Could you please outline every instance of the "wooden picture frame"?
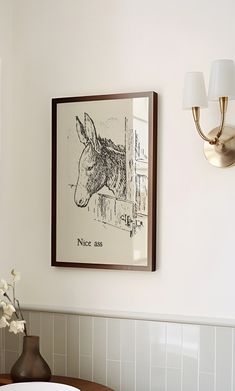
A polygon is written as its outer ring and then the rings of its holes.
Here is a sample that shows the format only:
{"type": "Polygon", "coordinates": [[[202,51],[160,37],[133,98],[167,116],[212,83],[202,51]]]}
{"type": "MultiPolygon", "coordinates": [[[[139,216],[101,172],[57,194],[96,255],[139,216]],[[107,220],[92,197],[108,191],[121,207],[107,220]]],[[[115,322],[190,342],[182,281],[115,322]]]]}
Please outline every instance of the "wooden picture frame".
{"type": "Polygon", "coordinates": [[[56,98],[52,99],[52,205],[51,248],[52,266],[154,271],[156,267],[156,199],[157,171],[157,92],[139,92],[135,93],[89,96],[56,98]]]}

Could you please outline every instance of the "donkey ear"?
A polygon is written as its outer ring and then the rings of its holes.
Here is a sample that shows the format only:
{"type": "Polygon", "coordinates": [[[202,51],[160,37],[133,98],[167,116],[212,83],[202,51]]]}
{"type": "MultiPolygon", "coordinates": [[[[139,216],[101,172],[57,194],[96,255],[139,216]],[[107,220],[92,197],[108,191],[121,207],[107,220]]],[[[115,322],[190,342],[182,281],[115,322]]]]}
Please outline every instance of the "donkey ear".
{"type": "Polygon", "coordinates": [[[78,116],[76,116],[76,129],[80,142],[86,145],[89,141],[88,137],[87,137],[84,125],[83,125],[78,116]]]}
{"type": "Polygon", "coordinates": [[[99,140],[97,136],[96,129],[95,125],[91,117],[86,113],[84,113],[84,117],[85,131],[86,135],[89,140],[89,141],[95,150],[96,152],[101,153],[101,145],[99,140]]]}

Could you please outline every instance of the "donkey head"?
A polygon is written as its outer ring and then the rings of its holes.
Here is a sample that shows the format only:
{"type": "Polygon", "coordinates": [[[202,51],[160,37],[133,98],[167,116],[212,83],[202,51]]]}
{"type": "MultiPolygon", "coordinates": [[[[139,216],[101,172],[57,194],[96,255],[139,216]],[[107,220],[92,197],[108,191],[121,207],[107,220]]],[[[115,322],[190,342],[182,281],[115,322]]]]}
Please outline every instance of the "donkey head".
{"type": "Polygon", "coordinates": [[[105,156],[101,153],[102,149],[101,140],[97,136],[95,125],[93,121],[90,116],[86,113],[84,113],[84,125],[80,120],[78,116],[76,116],[76,129],[79,139],[85,146],[81,154],[78,165],[78,177],[74,196],[74,200],[77,206],[81,207],[85,207],[88,203],[91,196],[98,191],[105,185],[106,181],[106,167],[105,156]]]}

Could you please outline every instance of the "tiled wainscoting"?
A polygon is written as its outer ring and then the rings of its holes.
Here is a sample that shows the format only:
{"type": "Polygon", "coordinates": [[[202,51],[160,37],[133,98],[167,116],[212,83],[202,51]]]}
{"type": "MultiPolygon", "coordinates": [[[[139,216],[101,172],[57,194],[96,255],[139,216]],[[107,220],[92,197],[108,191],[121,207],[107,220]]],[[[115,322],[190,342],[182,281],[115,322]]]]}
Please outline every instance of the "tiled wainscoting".
{"type": "MultiPolygon", "coordinates": [[[[107,385],[117,391],[235,391],[234,338],[234,329],[230,327],[220,327],[148,321],[73,315],[31,311],[25,312],[30,334],[40,336],[41,352],[55,374],[79,377],[107,385]]],[[[8,372],[21,351],[22,345],[22,338],[0,329],[0,366],[1,372],[8,372]]]]}

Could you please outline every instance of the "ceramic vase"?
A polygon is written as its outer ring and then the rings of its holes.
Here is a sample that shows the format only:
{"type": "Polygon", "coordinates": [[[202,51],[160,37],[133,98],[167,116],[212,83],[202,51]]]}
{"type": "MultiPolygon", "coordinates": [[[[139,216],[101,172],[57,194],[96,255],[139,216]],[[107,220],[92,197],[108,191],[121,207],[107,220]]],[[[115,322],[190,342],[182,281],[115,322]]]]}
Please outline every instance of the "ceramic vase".
{"type": "Polygon", "coordinates": [[[51,377],[51,371],[48,365],[41,355],[39,348],[39,336],[24,336],[23,343],[23,349],[22,353],[11,369],[11,377],[14,382],[19,382],[42,381],[50,381],[51,377]]]}

